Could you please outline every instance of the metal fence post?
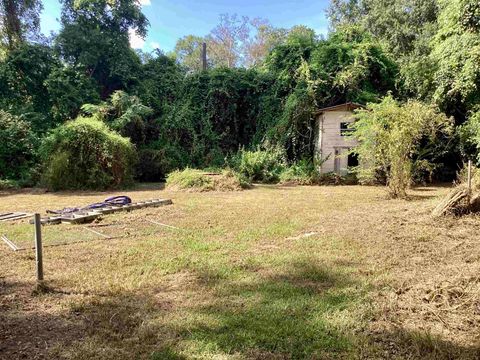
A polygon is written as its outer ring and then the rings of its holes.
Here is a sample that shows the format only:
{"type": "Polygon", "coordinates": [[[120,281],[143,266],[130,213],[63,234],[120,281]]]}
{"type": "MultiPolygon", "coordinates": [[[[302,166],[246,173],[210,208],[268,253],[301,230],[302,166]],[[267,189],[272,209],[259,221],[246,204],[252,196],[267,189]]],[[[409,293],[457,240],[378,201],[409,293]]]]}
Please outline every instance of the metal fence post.
{"type": "Polygon", "coordinates": [[[36,263],[37,283],[41,283],[44,279],[43,268],[43,257],[42,240],[41,225],[41,221],[40,214],[36,213],[34,216],[35,238],[36,263]]]}

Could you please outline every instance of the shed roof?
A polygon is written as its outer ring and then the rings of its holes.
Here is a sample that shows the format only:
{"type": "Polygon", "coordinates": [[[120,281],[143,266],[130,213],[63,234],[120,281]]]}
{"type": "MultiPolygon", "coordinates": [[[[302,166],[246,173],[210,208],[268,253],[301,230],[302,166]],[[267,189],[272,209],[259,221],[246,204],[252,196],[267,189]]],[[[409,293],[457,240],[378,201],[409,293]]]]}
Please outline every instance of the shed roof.
{"type": "Polygon", "coordinates": [[[348,102],[346,103],[328,107],[322,108],[316,111],[315,114],[318,114],[329,111],[340,111],[342,110],[351,111],[358,108],[365,108],[365,106],[361,104],[352,102],[348,102]]]}

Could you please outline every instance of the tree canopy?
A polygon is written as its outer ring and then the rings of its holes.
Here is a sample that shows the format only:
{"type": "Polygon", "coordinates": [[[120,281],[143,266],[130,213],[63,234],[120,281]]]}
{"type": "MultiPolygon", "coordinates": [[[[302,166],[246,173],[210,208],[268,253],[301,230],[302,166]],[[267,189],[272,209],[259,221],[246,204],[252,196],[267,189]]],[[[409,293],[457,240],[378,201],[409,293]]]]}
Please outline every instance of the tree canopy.
{"type": "MultiPolygon", "coordinates": [[[[480,7],[477,0],[332,0],[327,14],[330,20],[330,33],[322,35],[301,24],[288,29],[276,28],[266,19],[245,17],[233,14],[220,15],[218,24],[205,36],[188,35],[179,39],[172,53],[133,51],[128,36],[133,33],[145,38],[150,25],[137,0],[62,0],[61,29],[47,42],[38,32],[38,20],[42,5],[40,0],[0,0],[0,110],[13,132],[21,130],[24,138],[33,137],[32,146],[21,148],[29,153],[15,171],[1,173],[1,177],[25,178],[25,165],[38,156],[38,146],[55,129],[80,116],[91,116],[119,135],[130,139],[139,157],[136,173],[138,179],[158,180],[174,169],[186,167],[222,166],[237,150],[282,149],[287,164],[314,159],[315,109],[351,101],[365,104],[381,102],[390,95],[400,109],[405,104],[424,104],[419,109],[436,109],[453,118],[457,126],[467,122],[461,136],[437,139],[434,148],[450,156],[434,159],[455,170],[462,155],[475,153],[474,134],[480,103],[480,7]],[[200,54],[202,42],[207,42],[208,68],[203,72],[200,54]]],[[[425,152],[427,144],[422,141],[415,151],[425,152]]],[[[0,162],[8,163],[10,158],[2,152],[0,162]]]]}

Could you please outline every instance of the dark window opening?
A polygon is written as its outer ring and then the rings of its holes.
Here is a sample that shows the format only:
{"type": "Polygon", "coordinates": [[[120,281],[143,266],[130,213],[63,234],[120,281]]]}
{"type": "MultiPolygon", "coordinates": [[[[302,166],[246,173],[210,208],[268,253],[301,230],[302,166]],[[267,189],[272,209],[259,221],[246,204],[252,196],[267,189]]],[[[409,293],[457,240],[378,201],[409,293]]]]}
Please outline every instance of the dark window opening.
{"type": "Polygon", "coordinates": [[[341,136],[346,136],[353,132],[353,129],[349,127],[350,123],[348,122],[341,122],[340,125],[340,132],[341,136]]]}
{"type": "Polygon", "coordinates": [[[355,167],[359,165],[358,156],[356,153],[349,153],[348,155],[347,166],[350,167],[355,167]]]}

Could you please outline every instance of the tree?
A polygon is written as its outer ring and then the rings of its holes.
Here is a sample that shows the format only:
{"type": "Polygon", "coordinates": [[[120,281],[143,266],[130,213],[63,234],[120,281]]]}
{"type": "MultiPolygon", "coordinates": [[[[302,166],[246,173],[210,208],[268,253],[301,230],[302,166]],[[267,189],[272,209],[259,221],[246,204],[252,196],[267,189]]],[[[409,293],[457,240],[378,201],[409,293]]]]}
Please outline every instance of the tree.
{"type": "Polygon", "coordinates": [[[452,120],[441,114],[435,106],[411,100],[404,104],[397,103],[391,96],[387,96],[378,104],[369,103],[367,109],[358,111],[356,115],[356,121],[353,126],[353,137],[357,139],[359,145],[353,150],[358,154],[360,165],[357,170],[361,181],[374,181],[380,173],[385,176],[389,194],[393,197],[405,198],[407,189],[411,184],[413,176],[412,171],[415,162],[426,161],[417,156],[422,138],[433,138],[440,133],[450,133],[452,129],[452,120]]]}
{"type": "Polygon", "coordinates": [[[286,38],[288,31],[284,29],[277,29],[271,26],[267,19],[256,18],[251,20],[247,17],[239,17],[236,15],[222,14],[220,18],[220,22],[207,36],[203,37],[192,35],[188,35],[178,40],[173,53],[180,64],[184,66],[190,71],[198,71],[202,69],[201,53],[203,41],[207,44],[207,60],[209,68],[216,67],[251,67],[261,65],[268,54],[274,47],[284,42],[286,38]]]}
{"type": "Polygon", "coordinates": [[[28,40],[34,40],[38,38],[40,26],[40,13],[42,9],[42,4],[40,0],[0,0],[0,47],[6,47],[9,51],[28,40]]]}
{"type": "Polygon", "coordinates": [[[474,110],[480,103],[480,56],[480,33],[471,30],[471,24],[466,27],[465,23],[470,24],[472,16],[464,10],[469,9],[469,4],[474,4],[478,2],[471,0],[442,1],[439,19],[439,29],[432,43],[431,59],[435,67],[433,78],[434,91],[433,98],[445,111],[456,116],[458,122],[463,122],[468,111],[474,110]]]}
{"type": "Polygon", "coordinates": [[[142,13],[139,2],[135,0],[62,0],[63,7],[61,20],[62,28],[56,40],[56,48],[63,59],[71,65],[81,69],[88,76],[93,77],[100,86],[102,99],[107,98],[113,91],[126,89],[134,84],[137,80],[136,76],[140,66],[140,59],[130,47],[129,40],[129,30],[134,29],[139,36],[145,36],[149,22],[142,13]]]}
{"type": "Polygon", "coordinates": [[[285,41],[288,31],[285,29],[274,28],[267,20],[259,18],[255,18],[250,23],[254,30],[255,34],[246,41],[244,59],[245,57],[245,65],[248,67],[260,66],[272,50],[277,46],[281,44],[285,41]]]}
{"type": "Polygon", "coordinates": [[[59,61],[55,57],[52,49],[45,45],[38,45],[23,44],[9,52],[4,62],[0,62],[0,107],[16,115],[22,115],[26,116],[35,132],[42,132],[49,129],[52,125],[50,114],[51,103],[46,85],[46,81],[49,77],[53,70],[60,66],[59,61]]]}
{"type": "Polygon", "coordinates": [[[210,33],[207,37],[209,56],[215,65],[231,68],[238,66],[244,62],[245,58],[242,51],[249,36],[249,21],[247,17],[240,18],[236,15],[222,14],[220,17],[220,22],[210,33]]]}
{"type": "Polygon", "coordinates": [[[330,24],[333,29],[338,29],[346,25],[355,25],[363,27],[377,38],[384,41],[386,47],[397,56],[403,56],[414,50],[416,41],[425,36],[431,36],[437,20],[438,12],[438,0],[398,0],[394,1],[376,0],[333,0],[327,12],[330,20],[330,24]]]}
{"type": "Polygon", "coordinates": [[[0,110],[0,144],[2,144],[0,147],[0,179],[17,179],[28,180],[31,174],[32,162],[35,156],[35,152],[36,144],[38,140],[32,131],[29,123],[21,118],[0,110]]]}
{"type": "Polygon", "coordinates": [[[365,16],[362,0],[331,0],[329,6],[327,10],[327,16],[329,20],[331,29],[331,30],[336,31],[339,27],[347,25],[356,25],[360,23],[364,14],[365,16]]]}
{"type": "Polygon", "coordinates": [[[198,71],[202,70],[202,61],[201,57],[202,53],[202,43],[206,41],[204,38],[198,36],[192,35],[188,35],[184,37],[179,39],[176,44],[174,49],[174,53],[177,60],[180,64],[190,71],[198,71]]]}
{"type": "Polygon", "coordinates": [[[81,106],[86,103],[98,103],[100,99],[98,86],[93,79],[87,76],[76,68],[69,66],[55,68],[49,75],[45,82],[46,87],[51,101],[51,115],[55,124],[59,124],[68,120],[74,119],[78,116],[81,106]]]}

